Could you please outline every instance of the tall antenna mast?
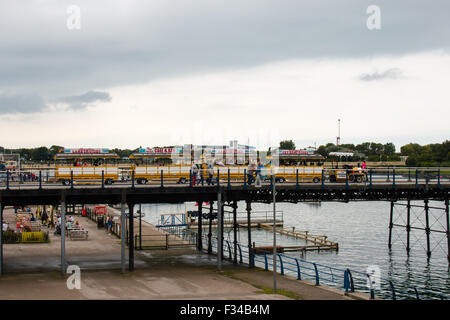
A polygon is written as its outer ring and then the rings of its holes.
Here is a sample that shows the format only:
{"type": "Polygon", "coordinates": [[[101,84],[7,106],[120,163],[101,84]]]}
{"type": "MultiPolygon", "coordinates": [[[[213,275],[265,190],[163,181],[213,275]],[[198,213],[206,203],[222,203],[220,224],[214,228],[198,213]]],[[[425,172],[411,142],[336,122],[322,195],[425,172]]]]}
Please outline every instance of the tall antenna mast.
{"type": "Polygon", "coordinates": [[[338,135],[336,141],[336,145],[339,146],[340,140],[340,119],[338,119],[338,135]]]}

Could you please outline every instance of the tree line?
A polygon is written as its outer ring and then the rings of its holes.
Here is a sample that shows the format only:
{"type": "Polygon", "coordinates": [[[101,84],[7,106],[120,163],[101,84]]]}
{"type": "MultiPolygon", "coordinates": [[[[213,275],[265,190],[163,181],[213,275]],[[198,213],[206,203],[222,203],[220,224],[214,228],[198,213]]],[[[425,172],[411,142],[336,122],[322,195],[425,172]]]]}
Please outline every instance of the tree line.
{"type": "MultiPolygon", "coordinates": [[[[400,152],[396,152],[396,148],[394,144],[389,142],[384,144],[373,142],[364,142],[360,144],[341,144],[338,146],[333,143],[329,143],[318,147],[316,152],[326,157],[332,152],[352,152],[354,156],[345,160],[352,161],[360,161],[364,160],[371,161],[400,161],[402,156],[406,156],[406,165],[413,167],[431,167],[435,166],[450,167],[450,140],[443,141],[445,142],[423,145],[415,143],[411,143],[404,145],[400,148],[400,152]]],[[[280,149],[295,150],[295,143],[291,140],[285,140],[280,142],[280,149]]]]}
{"type": "MultiPolygon", "coordinates": [[[[371,161],[397,161],[401,160],[401,156],[407,156],[406,165],[411,167],[432,166],[437,166],[450,167],[450,139],[440,143],[422,145],[415,143],[411,143],[404,145],[400,148],[400,152],[396,152],[396,146],[392,143],[388,143],[364,142],[360,144],[341,144],[338,146],[333,143],[322,145],[317,148],[316,152],[328,158],[330,152],[350,152],[355,153],[353,157],[345,160],[352,161],[360,161],[364,160],[371,161]]],[[[21,159],[26,162],[48,162],[52,161],[57,153],[65,148],[57,145],[53,145],[48,148],[45,146],[34,148],[24,148],[8,149],[0,146],[0,154],[6,154],[13,153],[20,154],[21,159]]],[[[115,148],[110,150],[122,158],[127,157],[131,154],[138,151],[140,148],[130,149],[123,149],[115,148]]],[[[280,142],[280,149],[291,150],[296,149],[295,143],[291,140],[285,140],[280,142]]]]}

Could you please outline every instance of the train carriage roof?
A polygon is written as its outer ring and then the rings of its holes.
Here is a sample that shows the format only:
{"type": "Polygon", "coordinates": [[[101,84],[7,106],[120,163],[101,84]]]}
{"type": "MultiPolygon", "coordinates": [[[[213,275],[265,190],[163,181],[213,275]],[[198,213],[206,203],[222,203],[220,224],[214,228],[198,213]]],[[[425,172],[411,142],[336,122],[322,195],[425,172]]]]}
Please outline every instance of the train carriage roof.
{"type": "Polygon", "coordinates": [[[54,160],[69,159],[119,159],[120,157],[115,153],[109,151],[109,149],[95,148],[79,148],[75,149],[66,149],[62,150],[54,156],[54,160]]]}
{"type": "Polygon", "coordinates": [[[278,155],[280,159],[291,159],[306,160],[310,159],[315,160],[322,160],[326,159],[322,155],[313,153],[307,150],[279,150],[278,155]]]}
{"type": "Polygon", "coordinates": [[[164,148],[154,147],[156,148],[139,149],[139,151],[134,153],[129,156],[130,159],[149,158],[171,158],[173,154],[178,154],[181,156],[183,155],[182,148],[176,147],[162,147],[164,148]]]}

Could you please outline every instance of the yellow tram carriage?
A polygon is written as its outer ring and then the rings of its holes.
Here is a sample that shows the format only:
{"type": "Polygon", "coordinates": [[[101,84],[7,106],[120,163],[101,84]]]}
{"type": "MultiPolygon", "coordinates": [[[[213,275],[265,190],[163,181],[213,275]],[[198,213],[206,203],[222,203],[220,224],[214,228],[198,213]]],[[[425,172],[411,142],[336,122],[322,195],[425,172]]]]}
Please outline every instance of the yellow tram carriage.
{"type": "Polygon", "coordinates": [[[55,178],[57,182],[60,182],[64,185],[69,185],[72,183],[97,183],[102,181],[107,185],[111,184],[119,180],[118,155],[109,151],[109,149],[87,148],[80,148],[76,149],[64,149],[55,155],[55,178]]]}

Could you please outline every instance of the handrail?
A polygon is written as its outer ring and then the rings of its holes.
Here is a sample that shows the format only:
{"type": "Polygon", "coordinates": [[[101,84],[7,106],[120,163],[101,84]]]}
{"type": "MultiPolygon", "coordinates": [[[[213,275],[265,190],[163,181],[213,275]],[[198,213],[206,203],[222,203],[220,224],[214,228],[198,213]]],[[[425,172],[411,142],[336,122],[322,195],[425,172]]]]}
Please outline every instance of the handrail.
{"type": "MultiPolygon", "coordinates": [[[[368,290],[369,294],[372,292],[367,287],[367,273],[346,269],[341,269],[313,262],[307,260],[286,255],[281,253],[276,253],[280,263],[280,274],[291,274],[296,276],[298,280],[309,279],[315,282],[316,285],[320,285],[323,282],[328,285],[343,289],[347,292],[355,292],[356,286],[358,286],[358,290],[363,292],[368,290]],[[362,276],[355,281],[354,276],[362,276]]],[[[250,252],[253,258],[252,260],[254,265],[263,267],[266,271],[273,267],[272,262],[269,258],[273,253],[268,251],[262,251],[263,254],[257,255],[250,252]]],[[[380,278],[382,287],[384,283],[388,283],[388,289],[380,290],[379,295],[385,298],[389,297],[395,301],[398,297],[397,291],[394,287],[393,280],[380,278]],[[387,295],[386,291],[390,291],[390,295],[387,295]]],[[[418,290],[414,286],[414,295],[411,294],[411,291],[401,292],[402,296],[408,299],[420,297],[418,290]]],[[[240,255],[239,263],[243,263],[242,257],[248,256],[248,250],[242,250],[238,242],[238,247],[240,255]]],[[[213,248],[217,250],[217,238],[214,238],[213,248]]],[[[378,289],[373,288],[372,293],[374,299],[378,289]]],[[[446,295],[437,294],[442,300],[446,295]]],[[[186,233],[196,233],[190,231],[186,233]]]]}

